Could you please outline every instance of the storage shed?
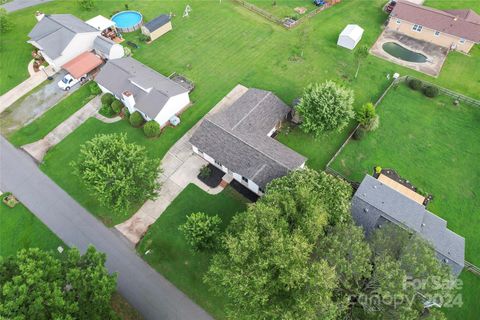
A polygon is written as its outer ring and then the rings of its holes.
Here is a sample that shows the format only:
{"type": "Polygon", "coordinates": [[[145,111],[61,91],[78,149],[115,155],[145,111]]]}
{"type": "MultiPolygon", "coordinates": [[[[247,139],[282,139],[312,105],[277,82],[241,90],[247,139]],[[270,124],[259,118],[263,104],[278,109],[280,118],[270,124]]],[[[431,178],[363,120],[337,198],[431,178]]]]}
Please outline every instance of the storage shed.
{"type": "Polygon", "coordinates": [[[339,37],[337,43],[337,45],[344,47],[348,49],[353,50],[360,41],[362,37],[364,30],[360,26],[353,24],[349,24],[344,28],[339,37]]]}
{"type": "Polygon", "coordinates": [[[151,41],[153,41],[158,38],[172,29],[171,19],[169,15],[163,14],[144,24],[141,28],[143,34],[150,37],[151,41]]]}
{"type": "Polygon", "coordinates": [[[123,46],[105,37],[101,36],[97,36],[97,37],[94,41],[94,45],[93,47],[97,55],[99,55],[105,59],[116,59],[124,57],[124,50],[123,46]]]}

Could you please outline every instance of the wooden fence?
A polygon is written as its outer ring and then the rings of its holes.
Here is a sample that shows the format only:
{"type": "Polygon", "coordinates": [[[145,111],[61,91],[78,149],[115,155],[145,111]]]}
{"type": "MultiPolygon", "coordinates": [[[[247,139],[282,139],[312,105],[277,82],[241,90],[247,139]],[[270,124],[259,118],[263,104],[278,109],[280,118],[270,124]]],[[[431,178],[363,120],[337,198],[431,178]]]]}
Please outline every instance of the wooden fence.
{"type": "Polygon", "coordinates": [[[244,0],[231,0],[241,5],[247,9],[253,12],[258,14],[263,17],[275,23],[283,26],[283,21],[274,15],[244,0]]]}

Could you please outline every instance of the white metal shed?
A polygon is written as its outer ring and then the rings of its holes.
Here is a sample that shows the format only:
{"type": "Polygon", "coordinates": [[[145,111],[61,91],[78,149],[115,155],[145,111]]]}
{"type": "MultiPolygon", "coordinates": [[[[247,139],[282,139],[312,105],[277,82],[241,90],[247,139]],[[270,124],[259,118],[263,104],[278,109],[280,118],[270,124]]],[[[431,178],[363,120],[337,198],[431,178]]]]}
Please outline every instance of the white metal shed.
{"type": "Polygon", "coordinates": [[[362,37],[364,30],[364,29],[357,25],[353,24],[349,24],[344,28],[339,37],[337,43],[337,45],[344,47],[348,49],[353,50],[355,47],[360,41],[362,37]]]}

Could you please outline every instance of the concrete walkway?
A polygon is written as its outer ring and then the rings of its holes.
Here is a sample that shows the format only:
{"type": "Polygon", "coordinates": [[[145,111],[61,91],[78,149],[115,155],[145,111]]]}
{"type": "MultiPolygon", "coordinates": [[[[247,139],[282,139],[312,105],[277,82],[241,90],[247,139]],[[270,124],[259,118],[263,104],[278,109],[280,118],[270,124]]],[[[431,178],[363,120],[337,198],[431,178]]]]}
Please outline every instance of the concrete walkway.
{"type": "MultiPolygon", "coordinates": [[[[183,190],[188,184],[193,183],[205,191],[211,194],[219,194],[223,189],[221,186],[211,189],[197,178],[200,168],[209,163],[194,153],[189,140],[192,135],[201,122],[200,120],[196,125],[189,130],[186,134],[173,145],[162,160],[162,166],[163,172],[160,179],[163,184],[159,192],[159,197],[153,201],[149,200],[128,220],[115,226],[129,241],[136,245],[147,231],[150,225],[154,223],[171,203],[183,190]]],[[[245,86],[238,85],[207,114],[214,113],[224,106],[232,104],[235,101],[248,90],[245,86]]]]}
{"type": "MultiPolygon", "coordinates": [[[[32,143],[22,146],[22,149],[31,155],[38,163],[42,162],[44,157],[48,150],[57,144],[87,120],[88,118],[97,114],[101,104],[100,96],[97,96],[76,112],[66,120],[54,129],[42,139],[32,143]]],[[[107,120],[111,119],[105,118],[107,120]]]]}
{"type": "Polygon", "coordinates": [[[130,244],[113,230],[109,229],[82,207],[40,170],[32,159],[25,153],[14,148],[7,140],[0,136],[0,190],[12,192],[27,208],[69,246],[77,247],[81,252],[85,252],[89,245],[93,245],[107,256],[106,266],[110,272],[118,272],[118,290],[143,316],[146,320],[173,319],[177,320],[190,319],[201,320],[212,319],[209,315],[139,257],[130,244]]]}
{"type": "MultiPolygon", "coordinates": [[[[48,78],[44,71],[41,71],[34,74],[17,86],[4,94],[0,98],[0,113],[1,113],[16,101],[23,96],[39,85],[48,78]]],[[[53,68],[50,66],[46,66],[45,70],[49,76],[54,74],[53,68]]]]}
{"type": "Polygon", "coordinates": [[[23,9],[29,7],[45,3],[52,1],[53,0],[14,0],[5,4],[1,5],[1,7],[5,8],[8,13],[23,9]]]}

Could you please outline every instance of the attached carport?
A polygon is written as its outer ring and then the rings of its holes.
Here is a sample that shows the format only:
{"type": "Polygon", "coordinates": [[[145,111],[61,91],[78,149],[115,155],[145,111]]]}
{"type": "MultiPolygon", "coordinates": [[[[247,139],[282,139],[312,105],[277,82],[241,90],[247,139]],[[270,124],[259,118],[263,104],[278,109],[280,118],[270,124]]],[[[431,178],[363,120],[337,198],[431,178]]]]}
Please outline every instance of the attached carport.
{"type": "Polygon", "coordinates": [[[75,78],[77,79],[90,72],[99,66],[103,64],[104,61],[98,56],[91,52],[84,52],[75,58],[71,60],[61,67],[69,73],[75,78]]]}

